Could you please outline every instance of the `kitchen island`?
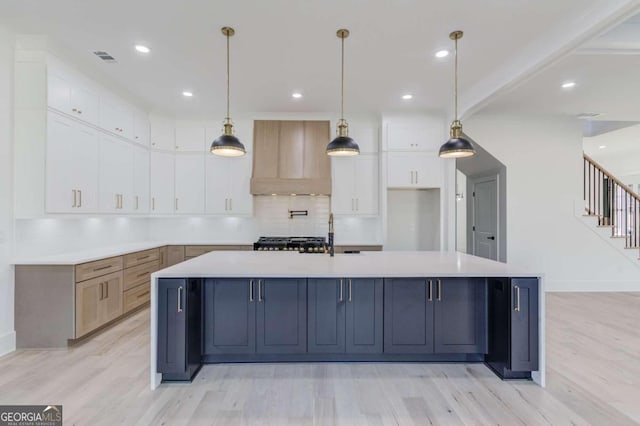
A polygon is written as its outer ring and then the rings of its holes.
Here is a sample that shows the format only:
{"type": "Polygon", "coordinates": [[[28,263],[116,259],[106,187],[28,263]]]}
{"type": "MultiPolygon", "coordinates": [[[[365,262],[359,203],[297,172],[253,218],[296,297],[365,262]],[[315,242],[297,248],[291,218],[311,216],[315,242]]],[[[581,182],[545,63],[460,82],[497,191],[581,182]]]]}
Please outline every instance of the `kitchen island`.
{"type": "Polygon", "coordinates": [[[212,252],[152,274],[151,310],[151,388],[155,389],[162,381],[189,381],[203,364],[227,362],[322,362],[326,361],[427,362],[483,362],[501,378],[520,379],[530,378],[544,386],[544,292],[541,274],[518,267],[460,253],[430,252],[373,252],[337,255],[255,252],[212,252]]]}

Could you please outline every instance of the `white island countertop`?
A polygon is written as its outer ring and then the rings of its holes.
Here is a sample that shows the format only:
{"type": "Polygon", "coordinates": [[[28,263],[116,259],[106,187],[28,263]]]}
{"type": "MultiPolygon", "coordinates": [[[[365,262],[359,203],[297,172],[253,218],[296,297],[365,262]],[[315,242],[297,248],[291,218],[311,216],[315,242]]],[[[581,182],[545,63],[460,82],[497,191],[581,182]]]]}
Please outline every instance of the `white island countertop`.
{"type": "Polygon", "coordinates": [[[154,278],[211,277],[267,278],[280,277],[306,278],[313,277],[457,277],[539,277],[543,274],[524,267],[507,264],[456,252],[422,251],[418,252],[412,251],[403,252],[397,251],[363,252],[356,254],[336,254],[333,258],[326,254],[287,252],[239,251],[219,251],[209,253],[154,273],[154,278]]]}

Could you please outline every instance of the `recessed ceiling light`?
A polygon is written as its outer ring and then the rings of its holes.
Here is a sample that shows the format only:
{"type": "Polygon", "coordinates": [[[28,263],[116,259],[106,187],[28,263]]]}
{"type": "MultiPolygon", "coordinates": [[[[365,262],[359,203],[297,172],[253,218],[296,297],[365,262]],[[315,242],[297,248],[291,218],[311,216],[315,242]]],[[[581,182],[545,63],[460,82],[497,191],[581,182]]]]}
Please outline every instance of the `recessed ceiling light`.
{"type": "Polygon", "coordinates": [[[449,55],[449,51],[447,50],[441,50],[435,53],[436,58],[444,58],[448,56],[449,55]]]}
{"type": "Polygon", "coordinates": [[[148,53],[152,50],[148,47],[143,45],[135,45],[136,52],[137,51],[141,53],[148,53]]]}
{"type": "Polygon", "coordinates": [[[193,97],[193,93],[189,91],[184,91],[182,92],[183,96],[188,97],[193,97]]]}
{"type": "Polygon", "coordinates": [[[302,94],[298,92],[294,92],[292,95],[292,97],[298,99],[303,97],[303,95],[302,94]]]}
{"type": "Polygon", "coordinates": [[[403,101],[404,100],[408,100],[412,99],[413,95],[411,94],[406,94],[402,96],[403,101]]]}
{"type": "Polygon", "coordinates": [[[576,83],[573,81],[568,81],[564,83],[563,83],[561,87],[564,89],[568,89],[572,88],[576,86],[576,83]]]}
{"type": "Polygon", "coordinates": [[[602,149],[604,149],[608,147],[605,145],[601,145],[597,148],[602,149]]]}

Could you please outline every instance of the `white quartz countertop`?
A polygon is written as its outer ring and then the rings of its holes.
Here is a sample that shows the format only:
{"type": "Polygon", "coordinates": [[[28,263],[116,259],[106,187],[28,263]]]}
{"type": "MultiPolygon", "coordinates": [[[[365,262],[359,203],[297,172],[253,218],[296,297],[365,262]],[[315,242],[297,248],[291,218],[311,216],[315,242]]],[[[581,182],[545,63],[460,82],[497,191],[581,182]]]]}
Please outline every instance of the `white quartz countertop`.
{"type": "Polygon", "coordinates": [[[153,274],[153,278],[204,277],[233,277],[256,278],[283,277],[427,277],[538,277],[543,275],[525,267],[501,263],[461,253],[440,252],[436,251],[408,252],[383,251],[379,252],[364,252],[357,254],[336,254],[333,258],[326,254],[317,254],[290,252],[232,251],[218,251],[209,253],[162,270],[153,274]]]}

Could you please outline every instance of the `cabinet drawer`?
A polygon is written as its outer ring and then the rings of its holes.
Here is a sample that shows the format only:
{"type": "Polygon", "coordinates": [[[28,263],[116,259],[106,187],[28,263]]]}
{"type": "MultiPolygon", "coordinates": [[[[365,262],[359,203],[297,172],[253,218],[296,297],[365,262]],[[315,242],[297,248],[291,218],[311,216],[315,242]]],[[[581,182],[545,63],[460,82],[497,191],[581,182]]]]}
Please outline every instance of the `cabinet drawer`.
{"type": "Polygon", "coordinates": [[[124,268],[128,268],[145,263],[151,262],[159,259],[159,249],[158,248],[132,253],[124,256],[124,268]]]}
{"type": "Polygon", "coordinates": [[[141,285],[150,282],[150,274],[158,270],[159,268],[159,260],[154,261],[139,265],[129,268],[124,271],[124,289],[125,291],[130,289],[141,285]]]}
{"type": "Polygon", "coordinates": [[[208,245],[199,245],[197,246],[186,246],[185,249],[185,257],[190,258],[199,256],[215,250],[216,246],[208,245]]]}
{"type": "Polygon", "coordinates": [[[119,271],[123,269],[123,260],[122,256],[119,256],[82,264],[75,266],[75,278],[76,282],[81,282],[93,278],[119,271]]]}
{"type": "Polygon", "coordinates": [[[148,282],[144,284],[131,289],[124,292],[124,313],[128,312],[146,303],[150,300],[150,285],[148,282]]]}

